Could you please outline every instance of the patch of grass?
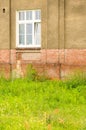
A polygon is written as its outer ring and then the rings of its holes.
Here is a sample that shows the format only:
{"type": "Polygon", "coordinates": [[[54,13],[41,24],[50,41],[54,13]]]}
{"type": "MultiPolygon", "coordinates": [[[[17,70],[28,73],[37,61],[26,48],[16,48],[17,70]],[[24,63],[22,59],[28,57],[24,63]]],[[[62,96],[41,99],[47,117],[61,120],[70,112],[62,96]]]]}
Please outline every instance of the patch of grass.
{"type": "Polygon", "coordinates": [[[0,130],[85,130],[86,128],[86,94],[85,96],[86,85],[84,84],[78,84],[77,87],[69,87],[69,83],[61,81],[52,81],[48,80],[41,82],[37,80],[33,81],[32,80],[28,82],[27,78],[23,79],[16,79],[12,81],[1,78],[0,81],[0,130]]]}
{"type": "Polygon", "coordinates": [[[76,71],[74,72],[70,75],[68,75],[68,77],[66,81],[65,82],[66,86],[70,89],[71,88],[75,88],[81,85],[84,85],[82,86],[86,85],[86,72],[76,71]]]}

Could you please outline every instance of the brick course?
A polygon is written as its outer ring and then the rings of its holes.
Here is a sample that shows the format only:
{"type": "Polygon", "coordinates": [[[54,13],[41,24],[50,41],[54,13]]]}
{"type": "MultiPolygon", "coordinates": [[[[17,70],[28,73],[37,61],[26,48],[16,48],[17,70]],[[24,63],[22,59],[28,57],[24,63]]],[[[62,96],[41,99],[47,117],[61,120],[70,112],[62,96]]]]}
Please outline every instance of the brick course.
{"type": "Polygon", "coordinates": [[[15,69],[16,69],[16,66],[17,60],[20,60],[21,64],[22,71],[25,72],[26,66],[30,63],[32,63],[39,73],[43,73],[41,72],[46,71],[46,73],[47,73],[49,77],[54,78],[58,78],[63,77],[68,73],[76,69],[80,69],[84,71],[86,71],[86,49],[50,49],[44,50],[46,49],[40,50],[37,51],[39,52],[33,52],[35,51],[29,52],[28,52],[26,53],[24,49],[22,52],[18,52],[14,49],[10,50],[0,50],[0,70],[4,68],[6,69],[4,69],[7,75],[7,70],[9,74],[10,72],[11,69],[15,69]],[[30,57],[30,60],[29,61],[28,53],[29,53],[29,56],[35,56],[35,57],[32,57],[32,61],[30,57]],[[25,52],[26,59],[25,57],[25,61],[23,57],[22,59],[22,56],[25,52]],[[36,54],[38,55],[38,60],[36,55],[36,54]],[[36,57],[36,59],[34,58],[36,57]],[[11,68],[10,70],[10,66],[11,68]]]}
{"type": "Polygon", "coordinates": [[[0,63],[9,63],[10,55],[10,51],[8,50],[0,50],[0,63]]]}

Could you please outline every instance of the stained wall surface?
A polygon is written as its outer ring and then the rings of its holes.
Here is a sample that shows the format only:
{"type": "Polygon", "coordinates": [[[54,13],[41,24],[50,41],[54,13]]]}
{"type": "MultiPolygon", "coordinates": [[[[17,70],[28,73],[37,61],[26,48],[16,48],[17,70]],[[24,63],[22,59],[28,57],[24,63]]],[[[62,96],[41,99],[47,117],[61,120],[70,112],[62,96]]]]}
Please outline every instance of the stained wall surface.
{"type": "Polygon", "coordinates": [[[42,35],[42,40],[41,47],[47,49],[45,48],[52,49],[61,49],[65,48],[80,49],[86,48],[86,16],[85,18],[86,12],[86,0],[36,0],[38,1],[30,0],[20,0],[18,3],[17,0],[0,0],[0,49],[4,49],[9,48],[10,44],[10,36],[11,38],[11,48],[16,48],[16,12],[19,10],[26,10],[41,9],[41,17],[42,23],[41,21],[42,35]],[[5,9],[5,13],[3,13],[3,9],[5,9]],[[10,12],[10,8],[11,8],[11,12],[10,12]],[[10,22],[11,19],[11,24],[10,22]],[[11,7],[10,6],[11,3],[11,7]],[[11,33],[9,32],[11,31],[11,33]],[[10,14],[11,13],[11,16],[10,14]],[[11,27],[11,30],[10,29],[11,27]]]}
{"type": "Polygon", "coordinates": [[[65,48],[80,48],[78,49],[82,48],[80,49],[86,48],[86,0],[65,0],[65,48]]]}
{"type": "Polygon", "coordinates": [[[9,49],[10,40],[9,42],[10,38],[9,39],[10,30],[10,26],[9,28],[10,24],[9,26],[10,21],[9,16],[10,15],[9,8],[9,0],[0,0],[0,49],[9,49]]]}
{"type": "Polygon", "coordinates": [[[86,71],[86,0],[18,0],[0,0],[0,66],[6,66],[6,73],[11,71],[16,68],[17,64],[15,64],[19,61],[20,62],[22,66],[22,70],[25,70],[24,66],[28,65],[29,63],[36,64],[37,64],[37,69],[42,69],[42,71],[46,70],[49,75],[55,77],[64,77],[65,73],[75,68],[84,68],[84,71],[86,71]],[[41,37],[42,41],[41,42],[41,48],[17,48],[16,43],[17,45],[16,38],[16,12],[20,10],[34,10],[36,9],[40,9],[41,11],[41,31],[42,29],[41,37]]]}
{"type": "Polygon", "coordinates": [[[59,4],[59,1],[57,0],[48,0],[47,3],[47,48],[51,49],[54,48],[52,49],[57,49],[58,47],[58,39],[59,41],[58,37],[59,29],[58,25],[59,21],[59,6],[58,8],[59,4]]]}

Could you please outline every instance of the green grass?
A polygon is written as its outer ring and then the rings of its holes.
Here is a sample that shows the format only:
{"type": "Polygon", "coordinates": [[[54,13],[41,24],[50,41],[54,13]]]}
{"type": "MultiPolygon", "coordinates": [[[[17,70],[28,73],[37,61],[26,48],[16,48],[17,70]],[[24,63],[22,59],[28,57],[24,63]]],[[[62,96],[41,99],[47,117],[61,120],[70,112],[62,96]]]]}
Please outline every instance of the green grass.
{"type": "Polygon", "coordinates": [[[48,81],[48,80],[43,82],[35,81],[29,81],[26,79],[16,79],[12,81],[1,78],[0,81],[0,130],[86,130],[86,83],[85,81],[79,84],[77,83],[74,87],[74,82],[72,87],[72,82],[66,81],[67,82],[57,81],[48,81]]]}

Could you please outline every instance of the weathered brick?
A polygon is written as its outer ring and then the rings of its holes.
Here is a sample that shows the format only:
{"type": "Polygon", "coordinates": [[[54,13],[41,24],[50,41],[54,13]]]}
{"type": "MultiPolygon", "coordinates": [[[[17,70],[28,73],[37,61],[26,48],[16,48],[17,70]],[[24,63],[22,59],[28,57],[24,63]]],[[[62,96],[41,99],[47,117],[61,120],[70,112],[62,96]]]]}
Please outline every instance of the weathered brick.
{"type": "Polygon", "coordinates": [[[4,69],[7,75],[9,74],[12,69],[16,69],[16,66],[17,60],[20,60],[21,64],[22,71],[25,73],[26,66],[29,64],[33,64],[35,68],[36,68],[39,73],[46,71],[47,75],[52,78],[56,78],[63,77],[70,72],[76,69],[80,69],[84,71],[86,71],[86,49],[55,49],[50,49],[44,50],[46,49],[41,50],[38,52],[29,52],[25,53],[26,52],[22,51],[19,52],[14,49],[10,50],[6,49],[8,50],[0,50],[0,68],[2,71],[4,67],[6,69],[4,69]],[[25,54],[26,57],[23,57],[24,54],[25,54]],[[83,68],[85,69],[82,69],[83,68]]]}

